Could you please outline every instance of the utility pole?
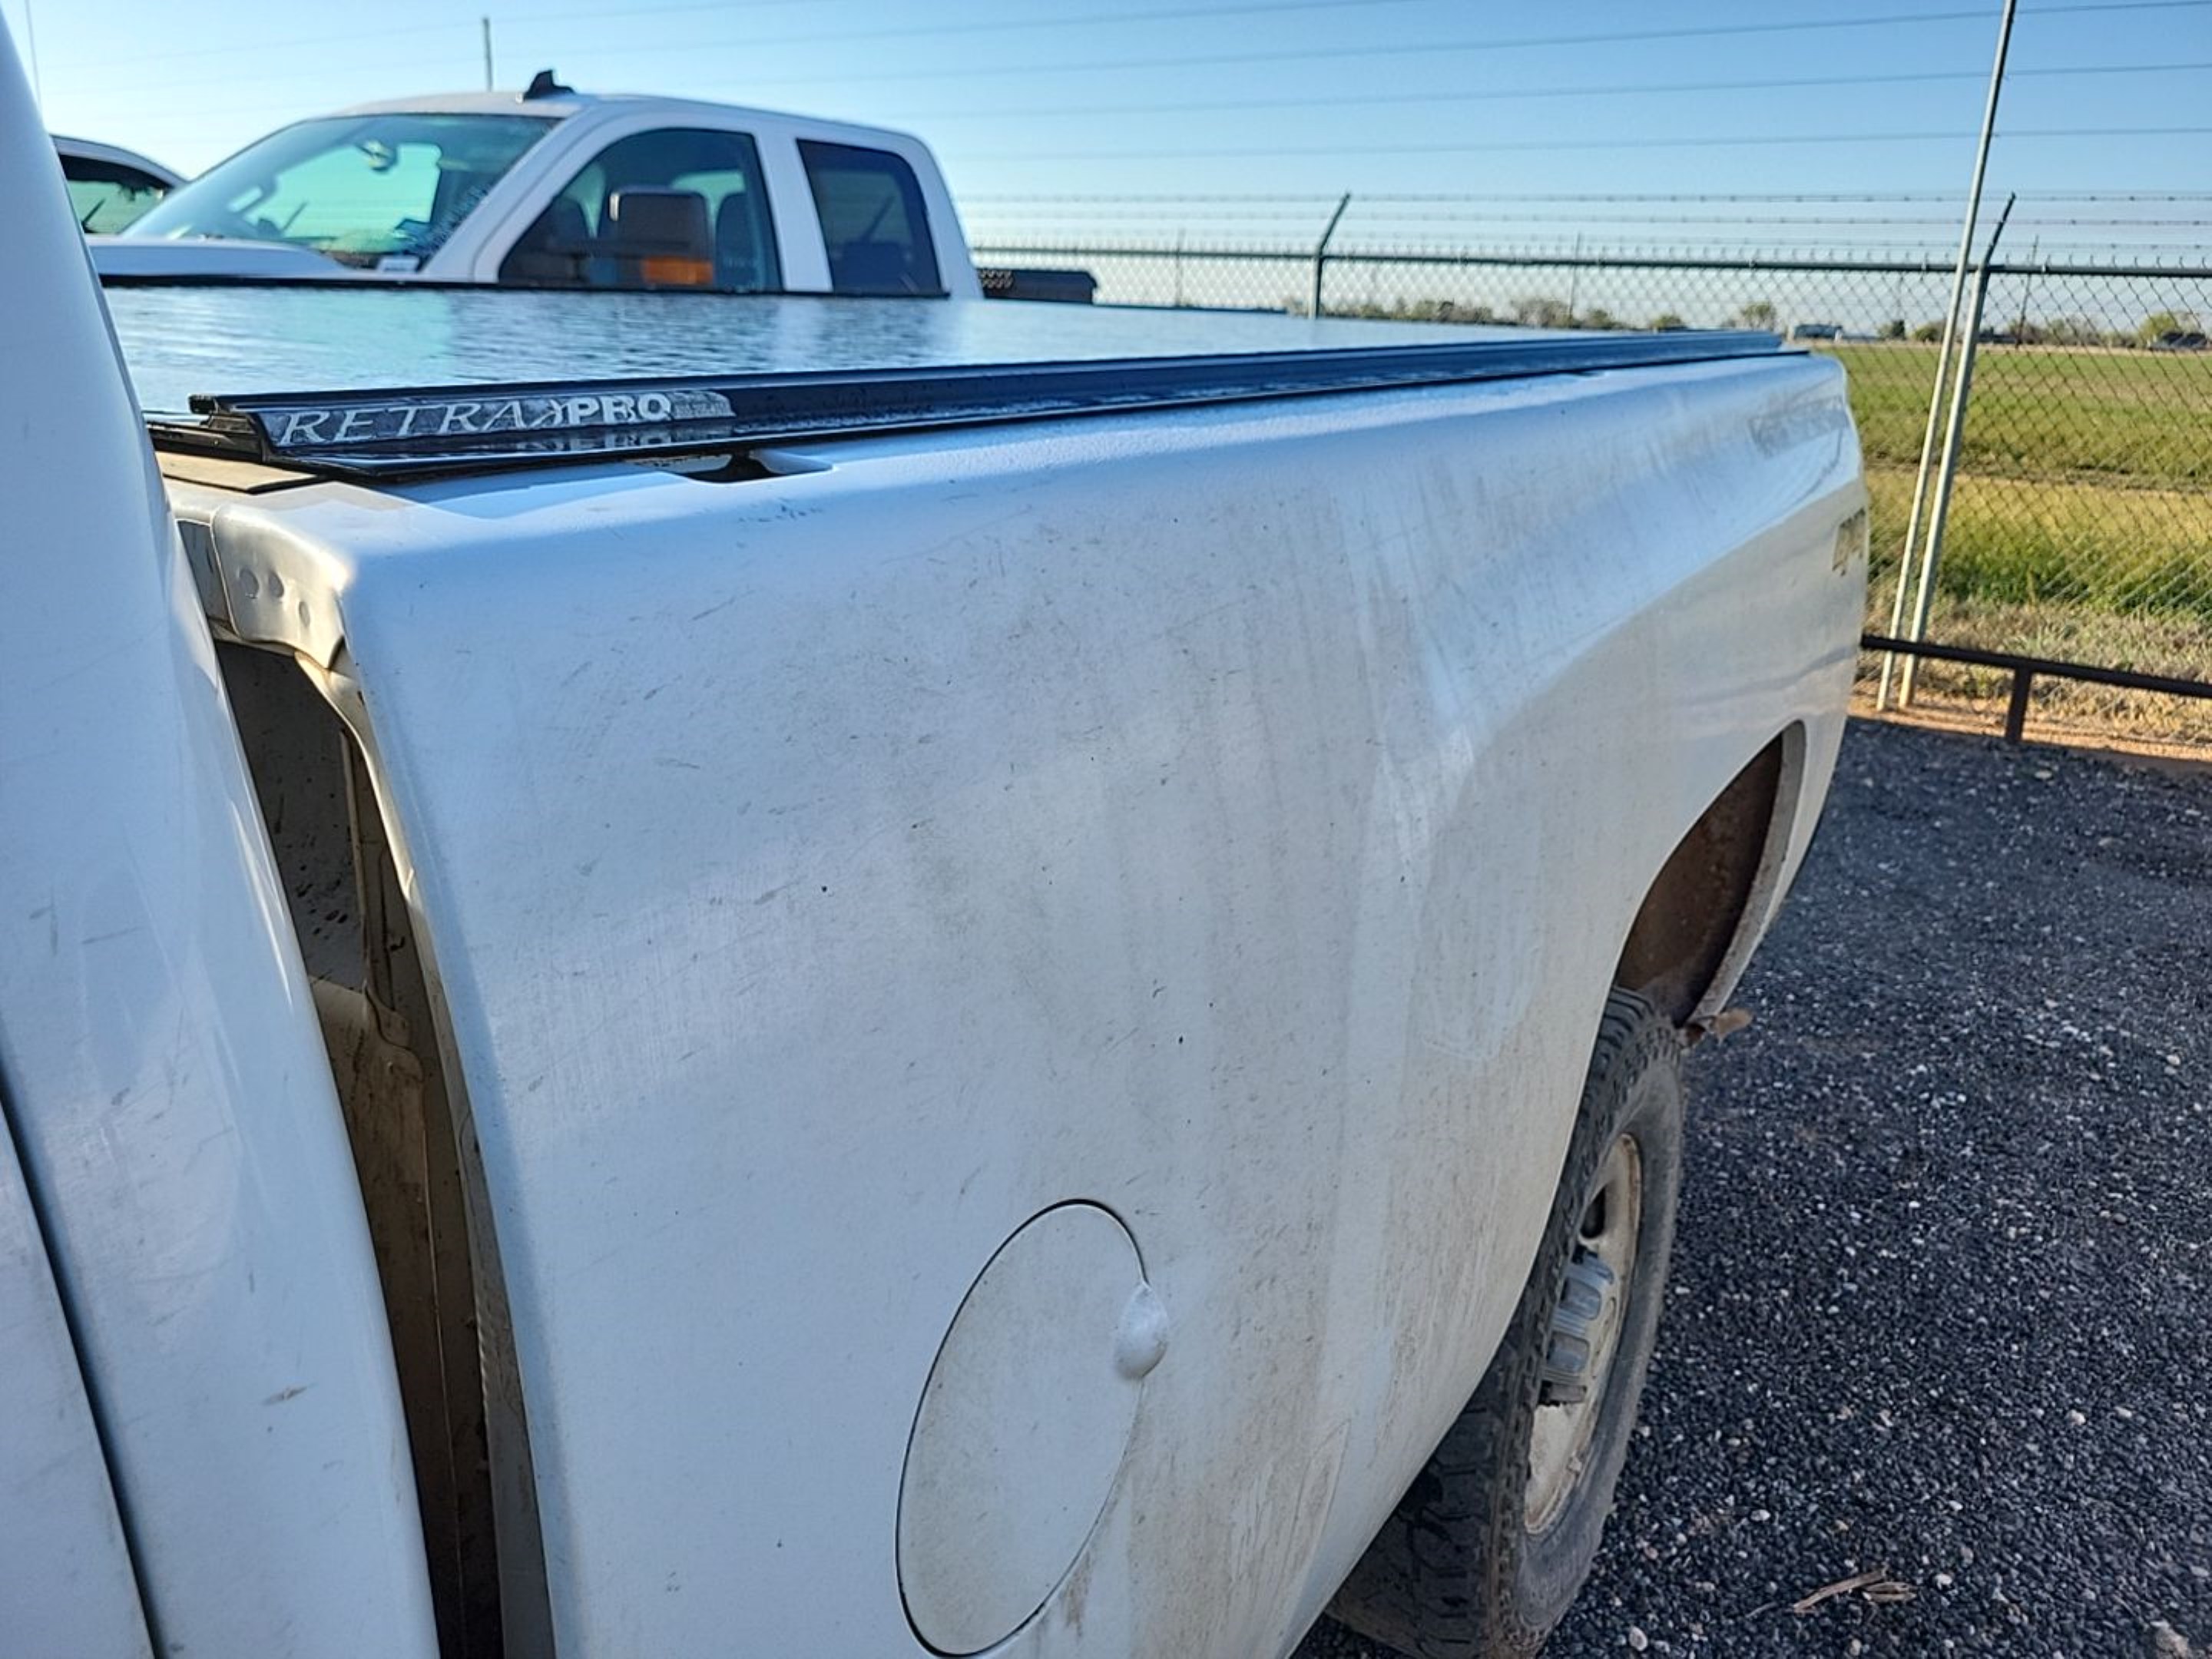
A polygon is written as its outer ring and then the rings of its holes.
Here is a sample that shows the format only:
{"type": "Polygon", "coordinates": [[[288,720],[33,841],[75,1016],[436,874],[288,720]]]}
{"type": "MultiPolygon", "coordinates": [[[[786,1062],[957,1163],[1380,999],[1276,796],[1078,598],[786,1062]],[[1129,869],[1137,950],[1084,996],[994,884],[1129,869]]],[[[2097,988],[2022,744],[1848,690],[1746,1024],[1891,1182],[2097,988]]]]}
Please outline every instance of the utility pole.
{"type": "Polygon", "coordinates": [[[2028,337],[2031,325],[2029,313],[2034,273],[2033,269],[2039,256],[2039,234],[2032,240],[2027,262],[2030,270],[2023,278],[2021,295],[2014,327],[2016,343],[2022,345],[2030,343],[2028,337]]]}
{"type": "Polygon", "coordinates": [[[491,20],[487,14],[480,18],[481,27],[484,88],[488,91],[493,90],[495,84],[494,56],[491,20]]]}

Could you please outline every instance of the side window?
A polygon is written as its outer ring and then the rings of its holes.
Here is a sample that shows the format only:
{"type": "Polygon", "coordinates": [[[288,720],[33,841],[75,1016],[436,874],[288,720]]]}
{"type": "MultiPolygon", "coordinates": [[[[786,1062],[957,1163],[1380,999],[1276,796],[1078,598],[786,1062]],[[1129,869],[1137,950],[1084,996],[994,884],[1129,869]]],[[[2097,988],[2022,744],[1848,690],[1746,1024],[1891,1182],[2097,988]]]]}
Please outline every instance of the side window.
{"type": "Polygon", "coordinates": [[[64,157],[64,166],[69,197],[82,228],[89,234],[112,234],[132,222],[167,193],[166,185],[149,173],[126,165],[85,157],[64,157]]]}
{"type": "Polygon", "coordinates": [[[730,292],[774,291],[781,286],[780,264],[755,141],[746,134],[707,130],[667,129],[637,134],[614,142],[582,168],[516,243],[501,264],[501,283],[528,287],[634,289],[667,287],[708,288],[730,292]]]}
{"type": "Polygon", "coordinates": [[[909,164],[890,152],[803,139],[798,145],[822,227],[835,292],[860,295],[938,295],[943,290],[920,187],[909,164]]]}

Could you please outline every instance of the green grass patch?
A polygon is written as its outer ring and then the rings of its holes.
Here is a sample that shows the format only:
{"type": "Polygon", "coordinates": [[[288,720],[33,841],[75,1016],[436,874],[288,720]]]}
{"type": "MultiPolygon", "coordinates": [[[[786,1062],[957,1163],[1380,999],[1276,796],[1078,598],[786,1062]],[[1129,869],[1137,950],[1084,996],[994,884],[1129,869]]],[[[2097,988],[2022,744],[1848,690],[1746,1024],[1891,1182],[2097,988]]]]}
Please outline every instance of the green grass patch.
{"type": "MultiPolygon", "coordinates": [[[[2166,489],[2212,485],[2212,353],[2161,353],[2099,348],[1990,346],[1980,348],[1962,447],[1962,471],[2016,478],[2087,478],[2166,489]]],[[[1917,465],[1938,355],[1935,345],[1910,343],[1851,343],[1816,348],[1844,362],[1850,376],[1850,396],[1869,463],[1917,465]]]]}
{"type": "MultiPolygon", "coordinates": [[[[2212,356],[2096,349],[1984,347],[1980,353],[1938,577],[1937,637],[1956,639],[1956,606],[2007,606],[2050,620],[2074,611],[2164,619],[2199,630],[2212,629],[2212,356]]],[[[1887,629],[1937,350],[1930,344],[1854,343],[1830,349],[1846,368],[1869,469],[1875,580],[1869,607],[1873,627],[1887,629]]],[[[2165,673],[2201,673],[2161,647],[2165,673]]],[[[2037,647],[2018,637],[2001,647],[2027,652],[2037,647]]]]}
{"type": "MultiPolygon", "coordinates": [[[[2212,629],[2212,492],[2126,488],[2076,480],[2042,481],[1966,475],[1955,482],[1936,588],[1942,598],[2170,616],[2212,629]]],[[[1887,627],[1899,551],[1902,549],[1914,474],[1905,467],[1874,465],[1868,471],[1877,558],[1871,607],[1887,627]]]]}

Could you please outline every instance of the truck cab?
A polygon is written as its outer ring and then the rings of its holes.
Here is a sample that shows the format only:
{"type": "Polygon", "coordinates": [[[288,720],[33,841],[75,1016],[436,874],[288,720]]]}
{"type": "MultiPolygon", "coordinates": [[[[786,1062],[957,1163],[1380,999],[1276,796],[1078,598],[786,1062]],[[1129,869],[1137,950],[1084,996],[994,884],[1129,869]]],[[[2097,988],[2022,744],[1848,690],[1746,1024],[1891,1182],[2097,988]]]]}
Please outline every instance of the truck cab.
{"type": "Polygon", "coordinates": [[[91,238],[95,264],[105,281],[313,280],[588,289],[681,289],[915,297],[975,297],[981,293],[948,191],[927,147],[903,133],[710,102],[574,92],[544,72],[524,91],[443,94],[374,103],[294,124],[256,142],[177,191],[118,236],[91,238]]]}

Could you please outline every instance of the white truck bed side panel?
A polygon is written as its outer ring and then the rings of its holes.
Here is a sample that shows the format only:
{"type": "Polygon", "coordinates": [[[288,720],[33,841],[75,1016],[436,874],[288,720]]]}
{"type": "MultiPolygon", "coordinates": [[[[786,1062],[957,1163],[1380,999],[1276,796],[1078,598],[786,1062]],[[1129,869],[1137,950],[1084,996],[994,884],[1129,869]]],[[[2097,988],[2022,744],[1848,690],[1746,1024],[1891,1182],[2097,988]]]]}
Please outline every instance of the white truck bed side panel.
{"type": "MultiPolygon", "coordinates": [[[[9,556],[0,561],[0,1065],[10,1121],[101,1426],[149,1617],[165,1655],[427,1658],[433,1644],[422,1547],[380,1293],[331,1076],[198,604],[45,135],[0,31],[0,176],[20,186],[0,292],[0,363],[21,396],[0,438],[0,491],[10,510],[9,556]]],[[[76,1455],[76,1431],[57,1421],[55,1455],[76,1455]]]]}
{"type": "Polygon", "coordinates": [[[1048,1206],[1084,1199],[1126,1223],[1171,1332],[1085,1560],[1006,1654],[1252,1659],[1294,1643],[1473,1387],[1507,1318],[1547,1202],[1609,975],[1642,893],[1695,816],[1765,744],[1802,724],[1802,823],[1820,801],[1839,738],[1865,574],[1836,535],[1863,497],[1838,369],[1790,359],[808,447],[790,476],[726,486],[625,471],[420,486],[416,505],[332,485],[228,507],[308,544],[337,585],[349,649],[442,971],[507,1269],[563,1657],[714,1651],[738,1631],[760,1651],[883,1655],[919,1650],[902,1613],[893,1533],[908,1430],[948,1322],[1000,1243],[1048,1206]]]}

